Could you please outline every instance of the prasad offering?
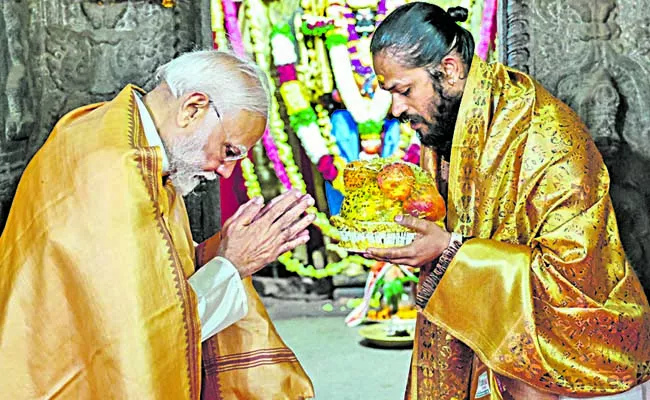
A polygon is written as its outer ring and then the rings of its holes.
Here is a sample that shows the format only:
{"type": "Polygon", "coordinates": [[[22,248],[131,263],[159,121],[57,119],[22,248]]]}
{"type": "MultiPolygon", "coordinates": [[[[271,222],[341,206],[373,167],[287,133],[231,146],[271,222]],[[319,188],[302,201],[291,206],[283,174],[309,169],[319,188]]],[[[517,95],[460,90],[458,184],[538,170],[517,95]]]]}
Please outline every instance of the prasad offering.
{"type": "Polygon", "coordinates": [[[443,220],[445,215],[445,204],[430,175],[416,165],[405,162],[376,158],[369,160],[349,162],[344,171],[345,197],[339,214],[331,217],[332,224],[341,232],[340,246],[351,251],[365,251],[368,247],[383,248],[408,245],[415,237],[416,233],[393,221],[398,214],[409,214],[416,217],[438,222],[443,220]]]}

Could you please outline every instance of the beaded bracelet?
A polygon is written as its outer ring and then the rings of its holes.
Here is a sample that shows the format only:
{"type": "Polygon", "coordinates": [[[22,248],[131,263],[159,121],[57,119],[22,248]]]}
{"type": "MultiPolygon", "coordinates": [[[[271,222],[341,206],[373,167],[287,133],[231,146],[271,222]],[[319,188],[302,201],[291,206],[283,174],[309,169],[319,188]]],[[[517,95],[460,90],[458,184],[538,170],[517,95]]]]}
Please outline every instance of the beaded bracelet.
{"type": "Polygon", "coordinates": [[[416,306],[420,309],[424,308],[433,294],[449,265],[462,245],[463,239],[460,234],[453,232],[451,235],[450,242],[448,246],[442,253],[438,259],[436,265],[430,274],[426,278],[416,296],[416,306]]]}

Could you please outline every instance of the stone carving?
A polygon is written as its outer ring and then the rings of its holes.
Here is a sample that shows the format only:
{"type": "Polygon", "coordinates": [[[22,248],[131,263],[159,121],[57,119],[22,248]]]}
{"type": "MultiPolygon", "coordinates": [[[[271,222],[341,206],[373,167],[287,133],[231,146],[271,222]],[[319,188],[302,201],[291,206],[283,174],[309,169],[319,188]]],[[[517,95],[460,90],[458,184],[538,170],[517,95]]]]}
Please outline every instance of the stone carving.
{"type": "Polygon", "coordinates": [[[30,97],[25,95],[29,93],[29,82],[26,64],[27,41],[26,36],[22,32],[21,26],[24,21],[24,14],[23,5],[14,1],[5,1],[3,5],[3,10],[7,40],[7,56],[9,66],[5,86],[5,93],[7,105],[7,116],[5,120],[5,135],[10,140],[19,140],[27,138],[34,121],[30,97]]]}
{"type": "Polygon", "coordinates": [[[611,194],[619,223],[622,239],[628,256],[640,277],[648,295],[650,291],[650,112],[650,15],[648,11],[650,0],[578,0],[569,2],[558,0],[510,0],[501,2],[500,21],[499,54],[502,62],[530,73],[552,92],[576,110],[589,128],[608,167],[612,179],[611,194]]]}
{"type": "MultiPolygon", "coordinates": [[[[8,43],[7,49],[0,48],[0,56],[9,67],[7,71],[0,70],[0,83],[6,82],[6,94],[1,104],[6,139],[0,141],[0,231],[3,226],[16,182],[26,163],[44,142],[56,121],[67,112],[82,105],[108,100],[114,96],[129,82],[150,89],[156,68],[179,53],[198,47],[209,47],[211,42],[209,23],[209,0],[181,1],[172,9],[163,8],[159,1],[131,0],[3,0],[0,6],[0,20],[4,22],[0,27],[0,43],[8,43]]],[[[187,199],[195,235],[198,241],[215,231],[219,223],[219,206],[218,183],[203,188],[187,199]]]]}
{"type": "Polygon", "coordinates": [[[0,4],[0,85],[4,90],[0,97],[0,230],[4,224],[18,180],[25,166],[25,153],[27,146],[26,139],[34,123],[33,106],[30,101],[30,86],[29,71],[26,65],[28,46],[26,33],[22,29],[27,19],[27,11],[22,4],[12,1],[5,1],[0,4]]]}
{"type": "Polygon", "coordinates": [[[106,100],[116,95],[126,83],[134,83],[149,89],[156,67],[172,58],[181,51],[191,48],[195,39],[194,31],[186,32],[195,23],[188,7],[171,10],[162,8],[159,4],[150,2],[99,2],[79,1],[50,1],[41,6],[34,4],[41,17],[30,29],[31,47],[42,51],[31,52],[32,58],[40,68],[39,80],[35,91],[43,97],[39,128],[36,135],[30,138],[30,148],[37,149],[42,144],[54,122],[65,112],[81,105],[106,100]]]}

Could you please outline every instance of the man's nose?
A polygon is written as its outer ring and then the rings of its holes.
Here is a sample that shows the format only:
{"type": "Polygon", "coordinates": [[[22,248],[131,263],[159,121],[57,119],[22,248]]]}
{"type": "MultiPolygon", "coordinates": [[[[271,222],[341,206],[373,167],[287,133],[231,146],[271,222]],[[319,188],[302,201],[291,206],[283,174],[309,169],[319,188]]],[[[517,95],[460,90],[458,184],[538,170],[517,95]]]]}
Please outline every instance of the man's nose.
{"type": "Polygon", "coordinates": [[[400,117],[408,108],[404,102],[395,94],[393,94],[392,99],[391,112],[394,117],[400,117]]]}
{"type": "Polygon", "coordinates": [[[221,177],[227,179],[231,176],[236,165],[236,161],[231,161],[233,162],[226,162],[220,165],[216,170],[217,174],[221,177]]]}

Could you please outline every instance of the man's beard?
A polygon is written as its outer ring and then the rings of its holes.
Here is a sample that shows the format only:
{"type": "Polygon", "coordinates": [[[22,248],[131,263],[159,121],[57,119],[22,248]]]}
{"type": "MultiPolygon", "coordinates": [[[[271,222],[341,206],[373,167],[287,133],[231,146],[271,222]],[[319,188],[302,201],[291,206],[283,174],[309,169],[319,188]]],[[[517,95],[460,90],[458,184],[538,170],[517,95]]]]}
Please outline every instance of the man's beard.
{"type": "Polygon", "coordinates": [[[206,124],[189,137],[182,137],[173,139],[166,147],[170,163],[170,173],[169,177],[174,185],[184,197],[191,192],[201,183],[205,180],[214,180],[217,176],[215,172],[207,172],[202,169],[207,160],[205,155],[204,150],[208,142],[211,131],[206,124]]]}
{"type": "Polygon", "coordinates": [[[426,126],[426,133],[422,133],[420,130],[416,131],[422,145],[435,149],[440,154],[449,158],[453,136],[461,102],[462,95],[452,96],[445,94],[439,82],[433,80],[433,87],[440,99],[440,104],[436,107],[432,100],[427,107],[428,121],[420,115],[410,115],[404,114],[399,118],[403,122],[408,121],[426,126]]]}

